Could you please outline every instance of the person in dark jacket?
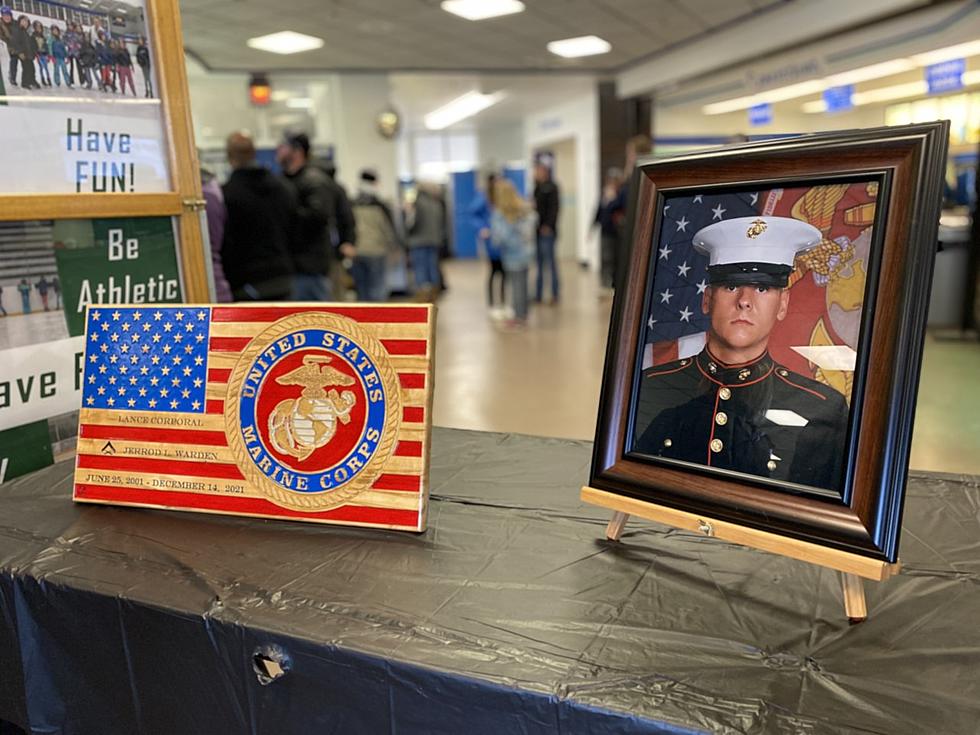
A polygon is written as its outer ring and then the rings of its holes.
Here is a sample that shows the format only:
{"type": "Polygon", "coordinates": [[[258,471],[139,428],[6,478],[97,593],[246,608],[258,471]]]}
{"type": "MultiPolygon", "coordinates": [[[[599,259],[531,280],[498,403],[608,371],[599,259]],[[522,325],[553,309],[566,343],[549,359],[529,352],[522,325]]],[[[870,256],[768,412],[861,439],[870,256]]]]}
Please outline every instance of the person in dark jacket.
{"type": "Polygon", "coordinates": [[[290,187],[256,162],[254,141],[245,133],[233,133],[227,140],[227,157],[234,171],[222,189],[227,214],[221,250],[221,259],[224,273],[236,301],[264,301],[287,300],[293,292],[293,266],[290,254],[290,238],[296,207],[295,195],[290,187]]]}
{"type": "Polygon", "coordinates": [[[842,488],[848,413],[845,397],[835,389],[774,362],[768,349],[773,326],[787,317],[791,291],[786,287],[797,255],[821,244],[821,231],[807,223],[789,217],[761,216],[734,218],[706,226],[693,235],[694,248],[709,257],[707,282],[702,299],[702,312],[710,317],[705,347],[698,355],[645,369],[640,380],[636,409],[635,452],[836,491],[842,488]]]}
{"type": "Polygon", "coordinates": [[[622,172],[615,168],[610,168],[606,174],[600,199],[594,220],[594,225],[598,225],[600,229],[600,284],[605,288],[613,288],[615,284],[615,275],[617,271],[617,251],[619,239],[619,220],[618,201],[619,191],[622,184],[622,172]]]}
{"type": "Polygon", "coordinates": [[[149,98],[153,96],[150,53],[144,36],[140,36],[138,45],[136,51],[136,60],[141,70],[143,76],[145,88],[145,97],[149,98]]]}
{"type": "Polygon", "coordinates": [[[97,56],[95,48],[88,34],[84,34],[78,60],[80,72],[80,78],[84,87],[88,89],[92,89],[93,78],[98,81],[98,74],[96,69],[97,63],[97,56]]]}
{"type": "Polygon", "coordinates": [[[310,144],[308,136],[300,133],[287,136],[277,149],[277,160],[282,168],[287,182],[294,188],[297,204],[291,248],[295,272],[293,299],[299,301],[327,301],[332,297],[329,276],[331,262],[338,254],[352,258],[355,252],[352,242],[336,241],[337,221],[335,184],[321,168],[309,164],[310,144]]]}
{"type": "Polygon", "coordinates": [[[11,41],[8,45],[12,59],[15,55],[19,59],[21,68],[21,79],[20,86],[25,89],[40,89],[40,85],[36,82],[34,59],[36,52],[36,44],[33,39],[29,17],[22,15],[17,19],[17,23],[12,30],[11,41]]]}
{"type": "Polygon", "coordinates": [[[61,31],[59,27],[52,25],[51,30],[50,50],[53,61],[54,75],[54,85],[60,88],[63,78],[66,86],[69,86],[69,75],[67,65],[67,47],[61,36],[61,31]]]}
{"type": "Polygon", "coordinates": [[[12,8],[6,4],[0,7],[0,42],[4,43],[7,47],[9,56],[8,81],[12,86],[16,84],[17,69],[19,64],[19,59],[14,53],[11,47],[13,31],[16,26],[12,13],[12,8]]]}
{"type": "Polygon", "coordinates": [[[542,163],[536,163],[534,170],[535,187],[534,196],[538,219],[536,242],[536,279],[535,302],[543,302],[544,271],[548,268],[551,272],[551,286],[552,302],[557,303],[560,297],[559,277],[555,257],[556,232],[559,207],[559,189],[552,179],[551,170],[542,163]]]}
{"type": "Polygon", "coordinates": [[[82,36],[80,24],[69,22],[64,36],[64,40],[67,48],[69,77],[69,87],[74,86],[76,79],[76,71],[78,71],[78,81],[81,82],[81,74],[78,68],[78,59],[81,49],[82,36]]]}

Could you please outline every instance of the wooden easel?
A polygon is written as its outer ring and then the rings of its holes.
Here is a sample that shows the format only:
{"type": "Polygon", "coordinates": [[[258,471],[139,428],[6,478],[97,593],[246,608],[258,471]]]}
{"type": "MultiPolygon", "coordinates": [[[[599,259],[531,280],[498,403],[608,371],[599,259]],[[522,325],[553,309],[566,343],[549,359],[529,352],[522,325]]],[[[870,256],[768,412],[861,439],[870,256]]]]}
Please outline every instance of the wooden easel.
{"type": "Polygon", "coordinates": [[[580,497],[584,502],[611,509],[614,513],[606,528],[606,538],[618,541],[631,514],[671,526],[793,558],[839,571],[841,576],[845,613],[851,623],[859,623],[867,619],[867,609],[862,578],[881,582],[900,571],[900,563],[893,564],[795,539],[782,536],[612,493],[586,486],[582,488],[580,497]]]}

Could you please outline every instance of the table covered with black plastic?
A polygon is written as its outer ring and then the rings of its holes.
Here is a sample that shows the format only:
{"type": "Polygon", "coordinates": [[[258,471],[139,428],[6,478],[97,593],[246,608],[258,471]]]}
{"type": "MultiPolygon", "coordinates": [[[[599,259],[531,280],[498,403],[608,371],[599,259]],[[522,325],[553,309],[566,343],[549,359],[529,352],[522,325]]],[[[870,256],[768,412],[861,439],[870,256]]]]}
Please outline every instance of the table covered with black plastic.
{"type": "Polygon", "coordinates": [[[867,586],[869,621],[848,626],[836,572],[638,520],[631,521],[620,544],[603,540],[608,512],[579,503],[578,490],[587,478],[591,446],[584,442],[437,429],[433,437],[429,530],[421,535],[148,510],[72,505],[70,462],[0,486],[0,719],[34,733],[82,734],[497,733],[755,732],[766,733],[976,732],[980,711],[980,490],[977,478],[914,473],[910,481],[899,577],[867,586]]]}

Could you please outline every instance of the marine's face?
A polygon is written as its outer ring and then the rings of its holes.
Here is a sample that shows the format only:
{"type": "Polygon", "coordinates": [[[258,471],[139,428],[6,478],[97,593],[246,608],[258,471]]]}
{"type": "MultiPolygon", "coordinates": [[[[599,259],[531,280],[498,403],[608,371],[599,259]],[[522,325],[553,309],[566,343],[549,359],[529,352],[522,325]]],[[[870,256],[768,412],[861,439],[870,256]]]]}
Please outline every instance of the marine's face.
{"type": "Polygon", "coordinates": [[[768,344],[769,336],[777,321],[785,319],[789,302],[789,292],[785,289],[759,285],[719,285],[709,287],[703,295],[702,311],[710,317],[710,332],[720,346],[727,350],[747,353],[749,359],[762,354],[768,344]]]}

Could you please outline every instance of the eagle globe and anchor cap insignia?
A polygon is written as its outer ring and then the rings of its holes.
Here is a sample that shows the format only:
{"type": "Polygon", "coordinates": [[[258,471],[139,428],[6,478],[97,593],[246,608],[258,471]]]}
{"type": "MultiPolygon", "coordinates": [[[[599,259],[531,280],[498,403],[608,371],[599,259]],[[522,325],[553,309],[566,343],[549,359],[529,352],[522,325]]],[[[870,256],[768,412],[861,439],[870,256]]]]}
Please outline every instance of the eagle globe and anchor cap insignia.
{"type": "Polygon", "coordinates": [[[231,372],[225,399],[225,429],[239,469],[256,490],[271,501],[286,508],[308,512],[326,511],[344,504],[371,487],[392,454],[401,418],[399,384],[387,353],[376,337],[352,320],[335,314],[307,312],[283,318],[252,338],[231,372]]]}

